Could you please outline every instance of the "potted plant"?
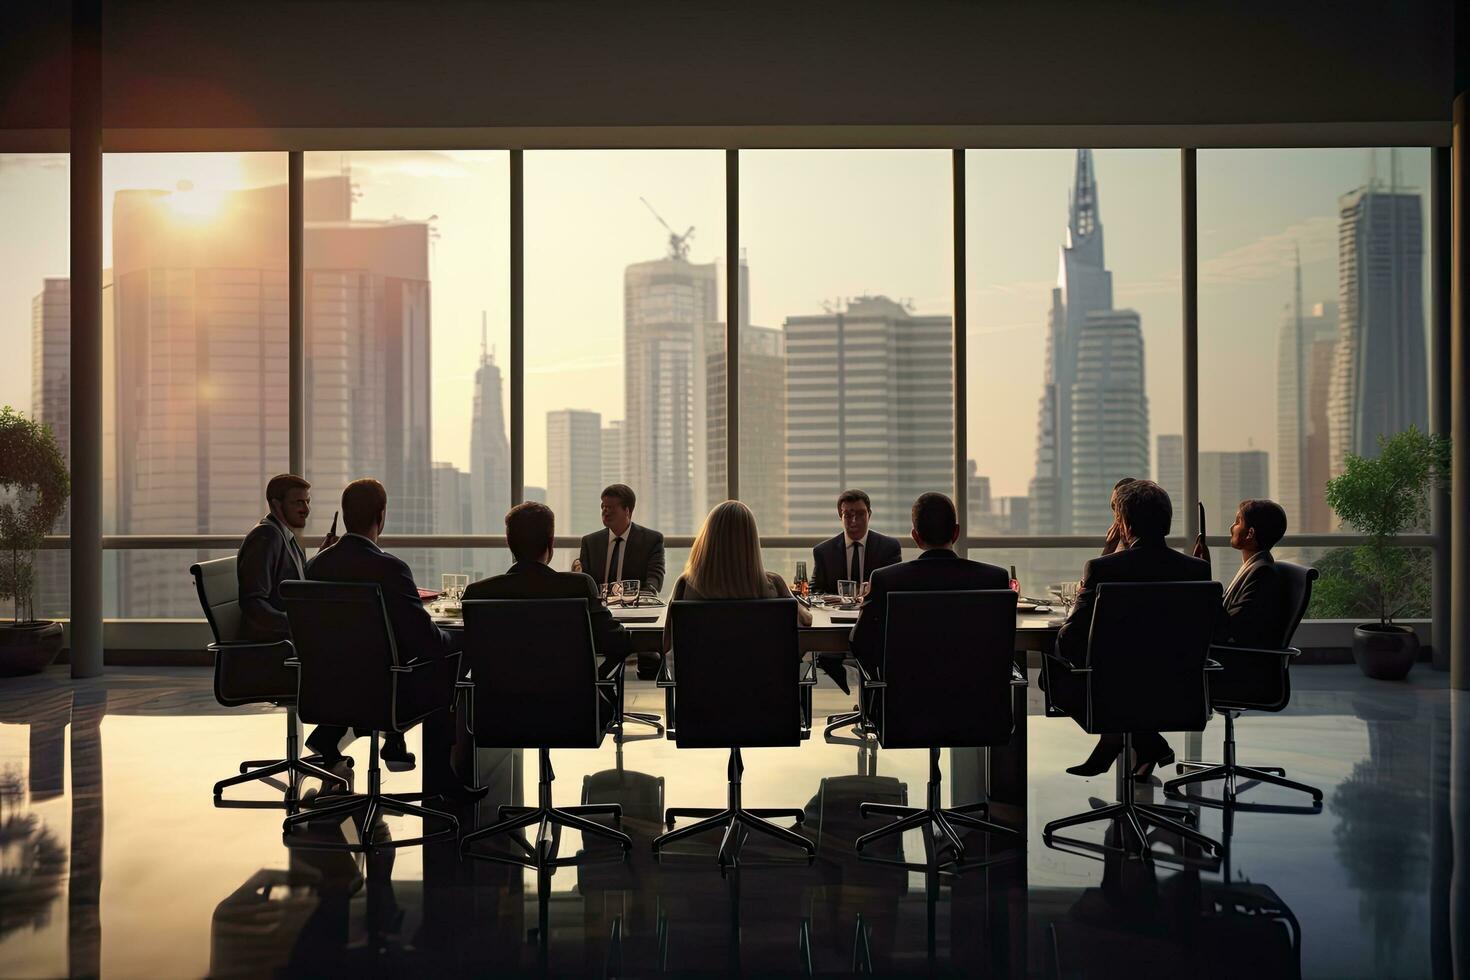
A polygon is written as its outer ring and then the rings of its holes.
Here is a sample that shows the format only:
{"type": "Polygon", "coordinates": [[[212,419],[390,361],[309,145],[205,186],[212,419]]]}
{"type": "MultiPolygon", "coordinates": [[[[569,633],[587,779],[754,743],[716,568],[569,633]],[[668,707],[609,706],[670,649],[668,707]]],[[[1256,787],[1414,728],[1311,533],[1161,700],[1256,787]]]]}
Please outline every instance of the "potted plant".
{"type": "Polygon", "coordinates": [[[0,677],[36,672],[53,663],[62,646],[63,632],[61,623],[34,619],[35,554],[65,508],[70,490],[68,470],[50,429],[7,406],[0,410],[0,598],[13,600],[13,620],[0,625],[0,677]]]}
{"type": "Polygon", "coordinates": [[[1425,434],[1413,427],[1392,437],[1380,437],[1378,457],[1370,458],[1348,454],[1343,472],[1326,483],[1326,502],[1343,522],[1369,537],[1370,541],[1351,550],[1349,573],[1323,577],[1325,603],[1336,606],[1354,595],[1348,606],[1377,616],[1377,621],[1355,627],[1353,649],[1354,660],[1367,676],[1378,679],[1402,679],[1419,656],[1419,642],[1413,630],[1393,622],[1407,610],[1427,607],[1430,582],[1427,557],[1421,550],[1394,546],[1393,539],[1403,532],[1429,530],[1429,490],[1448,481],[1450,445],[1446,436],[1425,434]]]}

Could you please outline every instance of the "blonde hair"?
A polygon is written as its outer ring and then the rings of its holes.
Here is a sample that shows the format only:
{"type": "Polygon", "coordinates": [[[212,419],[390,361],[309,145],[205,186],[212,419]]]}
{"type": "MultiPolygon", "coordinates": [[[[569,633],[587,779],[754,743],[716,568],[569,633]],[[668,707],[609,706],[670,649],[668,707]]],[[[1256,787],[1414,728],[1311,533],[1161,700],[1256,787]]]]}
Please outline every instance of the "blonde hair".
{"type": "Polygon", "coordinates": [[[707,516],[692,546],[684,572],[687,583],[701,596],[708,599],[734,599],[760,598],[768,596],[769,582],[762,562],[758,528],[754,515],[745,504],[735,500],[727,500],[715,506],[707,516]]]}

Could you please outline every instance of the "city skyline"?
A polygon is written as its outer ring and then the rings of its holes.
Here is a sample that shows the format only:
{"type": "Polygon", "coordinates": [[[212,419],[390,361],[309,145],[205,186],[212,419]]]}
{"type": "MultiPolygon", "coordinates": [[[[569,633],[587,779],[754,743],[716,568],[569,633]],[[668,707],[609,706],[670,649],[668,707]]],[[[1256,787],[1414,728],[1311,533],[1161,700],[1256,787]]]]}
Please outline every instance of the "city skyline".
{"type": "MultiPolygon", "coordinates": [[[[1246,336],[1250,330],[1267,337],[1274,356],[1281,309],[1290,296],[1291,269],[1289,256],[1280,262],[1280,241],[1299,238],[1303,243],[1303,291],[1311,303],[1336,295],[1336,198],[1356,183],[1361,185],[1369,156],[1363,151],[1286,151],[1253,155],[1250,151],[1201,151],[1201,447],[1226,449],[1241,444],[1241,434],[1258,445],[1271,446],[1277,419],[1275,418],[1275,357],[1262,357],[1257,370],[1240,380],[1240,386],[1263,385],[1267,392],[1265,400],[1230,397],[1228,400],[1212,394],[1219,379],[1203,368],[1211,361],[1212,346],[1217,351],[1229,337],[1246,336]],[[1250,305],[1269,308],[1270,316],[1244,318],[1250,322],[1232,335],[1217,328],[1222,306],[1215,295],[1222,289],[1233,294],[1227,298],[1250,300],[1250,305]],[[1218,228],[1218,220],[1212,221],[1227,203],[1239,198],[1234,185],[1265,172],[1268,178],[1276,178],[1282,170],[1290,180],[1255,179],[1248,202],[1253,208],[1236,209],[1246,213],[1248,219],[1218,228]],[[1308,195],[1293,195],[1291,185],[1309,184],[1316,188],[1316,197],[1330,199],[1331,211],[1312,206],[1308,195]],[[1218,176],[1225,158],[1231,158],[1231,167],[1240,170],[1242,177],[1226,180],[1218,176]],[[1293,196],[1300,196],[1307,203],[1292,212],[1293,196]],[[1346,179],[1332,185],[1329,174],[1339,172],[1346,179]],[[1222,416],[1217,406],[1230,404],[1232,415],[1222,416]],[[1258,415],[1267,423],[1257,426],[1252,419],[1258,415]],[[1324,238],[1321,226],[1325,217],[1328,233],[1324,238]],[[1212,166],[1217,177],[1209,181],[1212,166]],[[1304,159],[1290,167],[1298,155],[1304,159]],[[1272,227],[1272,218],[1282,219],[1272,227]]],[[[984,425],[987,415],[1007,402],[1004,386],[976,383],[983,375],[989,383],[984,367],[976,367],[975,358],[983,349],[988,363],[1005,363],[1008,373],[1017,379],[1010,386],[1031,388],[1036,382],[1026,381],[1025,376],[1040,371],[1040,362],[1024,356],[1023,345],[1008,359],[995,356],[997,351],[976,342],[996,335],[991,331],[1000,330],[1003,336],[1007,326],[1003,321],[1006,306],[1013,307],[1026,298],[1030,316],[1035,320],[1035,297],[1051,290],[1044,277],[1038,277],[1038,287],[1012,274],[1026,259],[1035,265],[1035,250],[1024,246],[1027,240],[1041,233],[1051,238],[1051,244],[1041,250],[1047,264],[1055,263],[1055,223],[1048,224],[1043,215],[1010,224],[1002,215],[984,223],[985,212],[993,209],[988,194],[1028,190],[1057,169],[1057,153],[1070,162],[1072,154],[1067,151],[988,151],[971,154],[971,210],[977,220],[971,221],[970,254],[971,418],[969,455],[991,479],[995,497],[1016,496],[1018,469],[1023,481],[1030,478],[1023,473],[1031,466],[1029,449],[1013,456],[994,444],[1006,427],[984,425]],[[1000,293],[990,285],[979,285],[974,280],[985,271],[1007,290],[1000,293]],[[997,245],[1012,258],[994,262],[997,245]],[[995,174],[1008,171],[1012,178],[1009,182],[995,179],[995,174]],[[1035,170],[1036,178],[1017,176],[1022,170],[1035,170]]],[[[469,415],[464,409],[473,387],[473,360],[463,356],[479,344],[480,309],[489,309],[491,348],[505,342],[496,339],[497,321],[504,305],[499,296],[482,291],[475,301],[462,304],[471,310],[467,316],[441,315],[455,294],[465,292],[461,281],[439,270],[451,265],[454,269],[463,265],[457,260],[449,263],[447,242],[462,233],[453,232],[455,217],[444,208],[442,185],[434,203],[439,219],[432,224],[435,233],[442,236],[431,246],[431,263],[434,263],[433,428],[433,458],[467,465],[468,437],[460,443],[461,449],[438,451],[457,426],[468,436],[469,415]],[[452,394],[453,412],[442,407],[452,394]],[[457,394],[454,390],[462,373],[465,376],[457,394]],[[447,360],[454,368],[451,372],[443,368],[447,360]]],[[[1126,224],[1119,215],[1109,224],[1109,263],[1120,275],[1116,305],[1129,304],[1141,310],[1147,342],[1150,413],[1159,416],[1158,428],[1168,431],[1169,411],[1166,408],[1177,396],[1165,391],[1159,398],[1160,374],[1177,388],[1177,368],[1170,362],[1173,353],[1169,336],[1178,320],[1175,296],[1164,289],[1164,304],[1172,309],[1158,323],[1148,309],[1146,294],[1137,299],[1124,298],[1135,275],[1123,276],[1123,263],[1138,267],[1137,260],[1128,257],[1128,249],[1137,250],[1139,233],[1127,227],[1141,223],[1147,216],[1137,209],[1140,177],[1146,168],[1139,162],[1159,158],[1155,163],[1177,173],[1177,153],[1148,151],[1097,151],[1099,177],[1108,182],[1110,213],[1128,215],[1126,224]],[[1156,343],[1162,333],[1165,344],[1156,343]]],[[[471,159],[467,164],[461,154],[353,154],[350,159],[354,182],[360,186],[355,208],[371,216],[414,212],[396,205],[415,196],[394,187],[411,182],[434,188],[447,182],[451,186],[472,178],[461,172],[471,165],[496,162],[471,159]]],[[[805,284],[817,270],[774,261],[769,269],[761,262],[761,287],[753,295],[751,309],[758,312],[773,296],[794,295],[800,299],[791,309],[812,309],[822,295],[842,295],[841,288],[818,288],[805,284]]],[[[619,209],[629,216],[627,221],[603,222],[615,226],[636,260],[658,254],[659,243],[665,235],[643,210],[634,194],[619,209]]],[[[779,171],[785,168],[786,157],[818,158],[829,171],[839,157],[845,165],[850,160],[849,154],[779,154],[760,155],[760,165],[750,167],[749,179],[742,179],[742,213],[758,207],[751,201],[766,194],[771,180],[763,180],[759,170],[779,171]]],[[[155,157],[153,161],[108,155],[109,185],[114,189],[130,175],[152,173],[155,178],[138,182],[166,187],[172,182],[158,178],[158,157],[164,156],[167,163],[183,163],[181,158],[163,155],[142,155],[155,157]],[[119,161],[130,164],[118,172],[119,161]]],[[[548,387],[550,364],[536,365],[538,351],[545,354],[543,342],[527,338],[527,420],[535,418],[532,406],[536,400],[545,400],[541,390],[548,387]]],[[[918,173],[926,168],[910,166],[913,154],[884,155],[881,167],[872,163],[873,154],[852,154],[859,159],[851,169],[897,175],[906,171],[918,173]]],[[[711,220],[701,227],[695,239],[695,260],[711,255],[717,264],[723,261],[715,246],[720,242],[719,220],[711,220]]],[[[916,304],[921,311],[926,303],[948,305],[942,291],[928,290],[928,301],[923,290],[907,288],[902,281],[894,287],[873,277],[868,287],[879,283],[891,295],[916,295],[916,304]]],[[[1420,151],[1404,151],[1404,186],[1424,186],[1427,167],[1420,166],[1428,155],[1420,151]]],[[[255,179],[284,176],[283,156],[254,154],[249,168],[255,179]]],[[[537,467],[535,445],[539,426],[529,424],[526,435],[526,471],[529,478],[544,471],[544,462],[537,467]]],[[[640,160],[614,167],[618,174],[649,169],[638,165],[649,157],[677,157],[682,166],[701,153],[632,154],[640,160]]],[[[872,208],[862,219],[885,225],[891,236],[895,223],[890,212],[872,208]]],[[[342,164],[341,154],[311,154],[326,159],[309,161],[314,172],[330,166],[339,170],[342,164]]],[[[607,352],[616,356],[616,329],[609,331],[594,321],[585,326],[606,338],[611,334],[607,352]]],[[[5,400],[25,405],[27,384],[12,385],[5,400]]],[[[1143,291],[1169,286],[1164,278],[1137,278],[1143,291]]],[[[590,154],[580,158],[582,171],[595,164],[600,167],[607,154],[590,154]]],[[[842,264],[845,253],[840,250],[818,257],[823,265],[842,264]]],[[[752,215],[741,223],[752,227],[745,237],[749,243],[763,222],[752,215]]],[[[613,389],[622,374],[616,370],[598,369],[592,373],[605,376],[613,389]]],[[[661,175],[656,167],[628,183],[642,184],[661,175]]],[[[811,179],[792,179],[795,193],[811,189],[811,179]]],[[[22,308],[29,314],[29,302],[39,288],[39,278],[30,286],[22,308]]],[[[688,197],[690,180],[672,181],[672,188],[688,197]]],[[[932,263],[938,272],[934,280],[948,279],[947,262],[932,263]]],[[[600,393],[596,385],[583,389],[596,398],[612,400],[608,392],[600,393]]],[[[603,413],[604,418],[617,417],[621,396],[603,413]]],[[[936,186],[934,197],[947,201],[948,182],[936,186]]],[[[1056,180],[1047,179],[1049,197],[1059,196],[1056,180]]],[[[583,375],[555,372],[559,388],[564,380],[583,375]]],[[[928,249],[927,259],[946,255],[947,249],[928,249]]],[[[659,200],[660,208],[672,214],[683,206],[676,200],[672,209],[659,200]]],[[[622,268],[608,270],[611,275],[598,274],[617,282],[622,268]]],[[[492,226],[482,240],[489,241],[501,237],[492,226]]],[[[539,154],[528,154],[528,169],[533,158],[541,170],[543,161],[539,154]]],[[[1168,259],[1177,251],[1172,240],[1163,251],[1168,259]]],[[[1034,431],[1020,434],[1022,443],[1034,441],[1034,431]]],[[[528,240],[534,237],[528,199],[528,240]]],[[[567,346],[576,346],[577,331],[570,331],[567,346]]],[[[714,190],[710,197],[722,197],[718,183],[705,190],[714,190]]],[[[1034,205],[1025,193],[1020,194],[1022,207],[1034,205]]],[[[528,268],[528,292],[533,289],[534,272],[528,268]]],[[[466,202],[483,211],[479,196],[466,202]]],[[[1159,223],[1168,227],[1173,219],[1167,212],[1159,223]]],[[[64,248],[60,260],[50,266],[64,270],[64,248]]],[[[1039,335],[1041,327],[1033,326],[1026,329],[1034,337],[1039,335]]],[[[895,279],[903,278],[898,264],[893,265],[895,279]]],[[[713,172],[716,168],[701,165],[693,169],[713,172]]],[[[490,269],[496,266],[493,252],[488,255],[490,269]]],[[[779,324],[789,310],[772,317],[779,324]]],[[[208,191],[204,181],[196,182],[195,188],[208,191]]],[[[573,160],[557,161],[558,166],[571,166],[573,160]]],[[[607,316],[587,318],[606,324],[607,316]]],[[[196,156],[222,157],[236,155],[183,155],[191,158],[196,156]]],[[[45,167],[24,167],[28,174],[45,167]]],[[[880,259],[892,258],[893,250],[879,256],[880,259]]],[[[682,216],[673,222],[682,227],[685,220],[682,216]]],[[[848,295],[861,295],[861,289],[853,289],[848,295]]],[[[489,190],[499,192],[491,178],[489,190]]],[[[1153,266],[1167,266],[1169,262],[1153,262],[1153,266]]],[[[499,156],[495,153],[482,154],[487,159],[499,156]]],[[[856,275],[837,276],[852,281],[856,275]]],[[[763,220],[768,227],[772,223],[768,216],[763,220]]]]}

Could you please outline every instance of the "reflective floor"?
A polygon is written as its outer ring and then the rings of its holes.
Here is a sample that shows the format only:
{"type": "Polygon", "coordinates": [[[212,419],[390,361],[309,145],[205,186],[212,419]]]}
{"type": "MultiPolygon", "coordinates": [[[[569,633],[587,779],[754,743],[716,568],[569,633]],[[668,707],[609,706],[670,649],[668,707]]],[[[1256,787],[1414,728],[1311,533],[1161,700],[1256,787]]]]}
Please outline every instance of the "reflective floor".
{"type": "MultiPolygon", "coordinates": [[[[1298,668],[1292,707],[1282,715],[1245,716],[1238,728],[1241,762],[1276,765],[1325,792],[1320,812],[1265,812],[1199,807],[1200,829],[1226,845],[1221,861],[1161,834],[1148,861],[1043,844],[1043,823],[1114,799],[1113,776],[1084,780],[1061,771],[1087,754],[1091,740],[1068,721],[1044,718],[1032,689],[1026,809],[995,816],[1027,823],[1024,847],[988,846],[983,834],[966,837],[967,867],[935,874],[920,867],[934,844],[914,830],[858,859],[852,841],[883,822],[858,816],[861,801],[923,803],[928,765],[923,751],[872,751],[815,737],[799,748],[745,752],[745,805],[801,808],[818,856],[809,866],[795,851],[751,837],[738,870],[722,877],[714,862],[715,839],[683,841],[658,862],[648,846],[663,806],[723,806],[727,758],[717,750],[682,750],[659,738],[553,754],[555,803],[620,802],[632,855],[568,830],[557,853],[582,862],[547,873],[491,862],[460,863],[452,844],[371,858],[284,848],[278,810],[214,808],[209,786],[245,760],[279,754],[285,726],[281,712],[217,707],[207,672],[112,669],[104,680],[72,684],[63,671],[0,683],[0,976],[398,975],[947,974],[978,976],[1203,976],[1416,977],[1452,975],[1454,918],[1468,908],[1453,863],[1465,865],[1470,702],[1452,699],[1443,675],[1419,666],[1405,683],[1368,682],[1350,666],[1298,668]]],[[[468,827],[493,822],[496,804],[536,800],[535,753],[481,751],[478,766],[491,798],[460,816],[468,827]]],[[[984,785],[984,756],[971,751],[942,754],[944,804],[974,801],[984,785]]],[[[1181,757],[1219,758],[1220,720],[1201,736],[1169,735],[1181,757]]],[[[1257,786],[1245,798],[1268,807],[1297,808],[1306,798],[1257,786]]],[[[818,714],[846,709],[851,702],[825,680],[815,695],[818,714]]],[[[366,832],[403,840],[417,829],[396,817],[366,832]]],[[[657,711],[663,704],[650,685],[638,685],[629,707],[657,711]]],[[[419,773],[389,773],[386,790],[418,790],[419,773]]],[[[1077,835],[1105,845],[1119,833],[1097,824],[1077,835]]],[[[361,830],[350,823],[318,832],[351,836],[361,830]]],[[[360,772],[367,760],[364,741],[354,746],[360,772]]],[[[1156,784],[1139,799],[1163,799],[1156,784]]]]}

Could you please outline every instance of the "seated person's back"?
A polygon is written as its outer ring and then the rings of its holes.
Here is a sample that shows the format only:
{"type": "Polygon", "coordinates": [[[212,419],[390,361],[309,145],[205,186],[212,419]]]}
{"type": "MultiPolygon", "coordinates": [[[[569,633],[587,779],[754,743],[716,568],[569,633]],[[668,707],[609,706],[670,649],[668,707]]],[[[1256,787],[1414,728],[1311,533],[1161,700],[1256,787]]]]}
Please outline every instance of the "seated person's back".
{"type": "Polygon", "coordinates": [[[505,519],[508,544],[516,561],[505,574],[490,577],[471,584],[464,593],[464,600],[506,599],[580,598],[586,600],[597,653],[614,666],[631,651],[629,634],[602,604],[596,582],[587,574],[580,572],[560,572],[550,568],[555,530],[554,515],[550,508],[541,503],[525,502],[511,509],[505,519]]]}
{"type": "MultiPolygon", "coordinates": [[[[761,558],[758,528],[753,514],[745,504],[731,500],[717,505],[707,516],[691,549],[686,569],[675,584],[670,601],[778,598],[792,598],[792,592],[779,575],[765,570],[761,558]]],[[[670,650],[672,643],[672,616],[666,619],[664,634],[664,650],[670,650]]],[[[796,612],[799,625],[811,625],[810,610],[798,606],[796,612]]]]}
{"type": "Polygon", "coordinates": [[[912,538],[922,551],[916,559],[876,569],[871,575],[869,593],[864,601],[859,620],[852,632],[851,649],[871,675],[881,668],[884,651],[888,594],[894,592],[1008,589],[1010,580],[1008,571],[995,565],[960,557],[953,549],[959,533],[957,513],[951,500],[945,494],[930,492],[920,496],[911,508],[912,538]]]}
{"type": "Polygon", "coordinates": [[[1058,651],[1073,664],[1080,665],[1085,661],[1088,638],[1099,585],[1107,583],[1198,581],[1210,580],[1209,563],[1167,547],[1166,539],[1172,519],[1172,507],[1164,490],[1152,481],[1139,480],[1119,489],[1120,506],[1131,507],[1131,521],[1124,522],[1128,538],[1124,547],[1115,552],[1092,559],[1086,563],[1075,604],[1058,635],[1058,651]]]}

